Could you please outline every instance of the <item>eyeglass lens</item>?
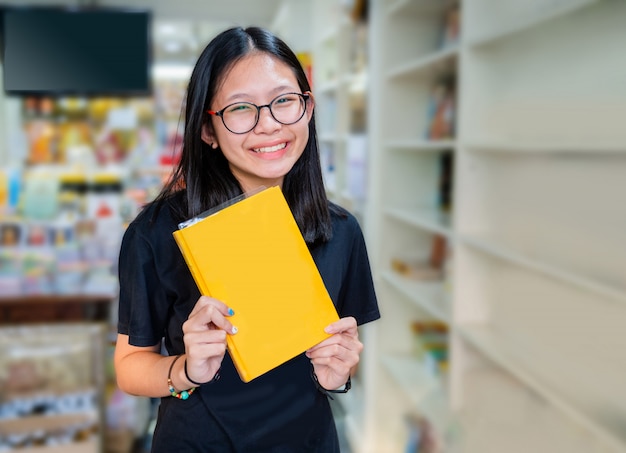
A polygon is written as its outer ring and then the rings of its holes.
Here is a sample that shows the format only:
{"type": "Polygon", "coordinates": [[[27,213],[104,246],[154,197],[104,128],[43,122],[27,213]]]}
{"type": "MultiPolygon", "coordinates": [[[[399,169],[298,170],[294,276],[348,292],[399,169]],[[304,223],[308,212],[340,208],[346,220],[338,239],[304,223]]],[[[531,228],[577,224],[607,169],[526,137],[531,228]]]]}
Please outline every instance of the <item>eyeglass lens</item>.
{"type": "MultiPolygon", "coordinates": [[[[244,102],[240,102],[228,106],[224,110],[221,116],[225,126],[231,131],[235,133],[243,133],[248,132],[255,127],[259,119],[261,107],[251,103],[244,102]]],[[[305,111],[306,103],[304,96],[297,93],[288,93],[277,97],[269,105],[269,109],[272,116],[277,122],[287,125],[292,124],[300,120],[303,116],[305,111]]]]}

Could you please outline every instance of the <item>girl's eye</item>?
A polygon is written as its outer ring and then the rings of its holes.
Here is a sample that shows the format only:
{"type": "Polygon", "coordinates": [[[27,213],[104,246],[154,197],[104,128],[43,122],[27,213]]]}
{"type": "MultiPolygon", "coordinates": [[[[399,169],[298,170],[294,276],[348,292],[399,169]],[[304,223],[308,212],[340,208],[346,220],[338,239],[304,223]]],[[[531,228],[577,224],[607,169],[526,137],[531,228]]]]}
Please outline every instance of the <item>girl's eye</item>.
{"type": "Polygon", "coordinates": [[[245,112],[251,110],[251,106],[247,104],[238,104],[231,106],[228,110],[228,112],[237,113],[245,112]]]}
{"type": "Polygon", "coordinates": [[[276,104],[282,104],[294,101],[294,97],[290,96],[285,96],[280,98],[275,101],[276,104]]]}

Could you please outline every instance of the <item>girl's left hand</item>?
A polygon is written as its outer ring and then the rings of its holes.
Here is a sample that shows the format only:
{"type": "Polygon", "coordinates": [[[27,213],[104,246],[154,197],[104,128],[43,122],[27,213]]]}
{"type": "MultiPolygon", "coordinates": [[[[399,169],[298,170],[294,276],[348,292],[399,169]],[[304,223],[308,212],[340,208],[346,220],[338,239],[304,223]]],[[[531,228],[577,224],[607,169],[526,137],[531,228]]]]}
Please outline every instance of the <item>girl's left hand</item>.
{"type": "Polygon", "coordinates": [[[324,389],[331,390],[342,387],[346,382],[354,367],[358,364],[363,345],[359,340],[356,320],[352,317],[346,317],[327,326],[324,331],[333,335],[306,351],[306,356],[311,360],[319,383],[324,389]]]}

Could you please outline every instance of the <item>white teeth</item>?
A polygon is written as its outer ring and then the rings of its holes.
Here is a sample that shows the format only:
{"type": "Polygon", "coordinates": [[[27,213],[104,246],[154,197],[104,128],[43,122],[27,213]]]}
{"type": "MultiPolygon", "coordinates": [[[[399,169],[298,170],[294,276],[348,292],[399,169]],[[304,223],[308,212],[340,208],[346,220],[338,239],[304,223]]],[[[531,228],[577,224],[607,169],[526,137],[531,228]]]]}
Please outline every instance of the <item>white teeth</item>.
{"type": "Polygon", "coordinates": [[[286,143],[282,143],[271,147],[255,148],[254,151],[256,152],[265,153],[269,153],[277,151],[286,147],[286,143]]]}

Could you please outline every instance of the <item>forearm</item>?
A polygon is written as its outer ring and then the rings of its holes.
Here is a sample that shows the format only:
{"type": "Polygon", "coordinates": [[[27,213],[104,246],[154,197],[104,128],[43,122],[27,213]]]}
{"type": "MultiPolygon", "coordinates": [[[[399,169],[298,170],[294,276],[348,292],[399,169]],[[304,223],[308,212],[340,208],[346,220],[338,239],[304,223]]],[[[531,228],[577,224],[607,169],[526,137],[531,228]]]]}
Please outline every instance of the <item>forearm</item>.
{"type": "MultiPolygon", "coordinates": [[[[118,386],[123,391],[132,395],[150,397],[162,397],[170,394],[167,382],[169,369],[175,357],[168,357],[160,354],[158,346],[145,348],[140,348],[128,345],[128,337],[124,335],[119,335],[115,353],[115,368],[118,386]]],[[[171,373],[172,384],[177,391],[186,390],[193,386],[185,377],[184,370],[184,357],[176,361],[171,373]]]]}

